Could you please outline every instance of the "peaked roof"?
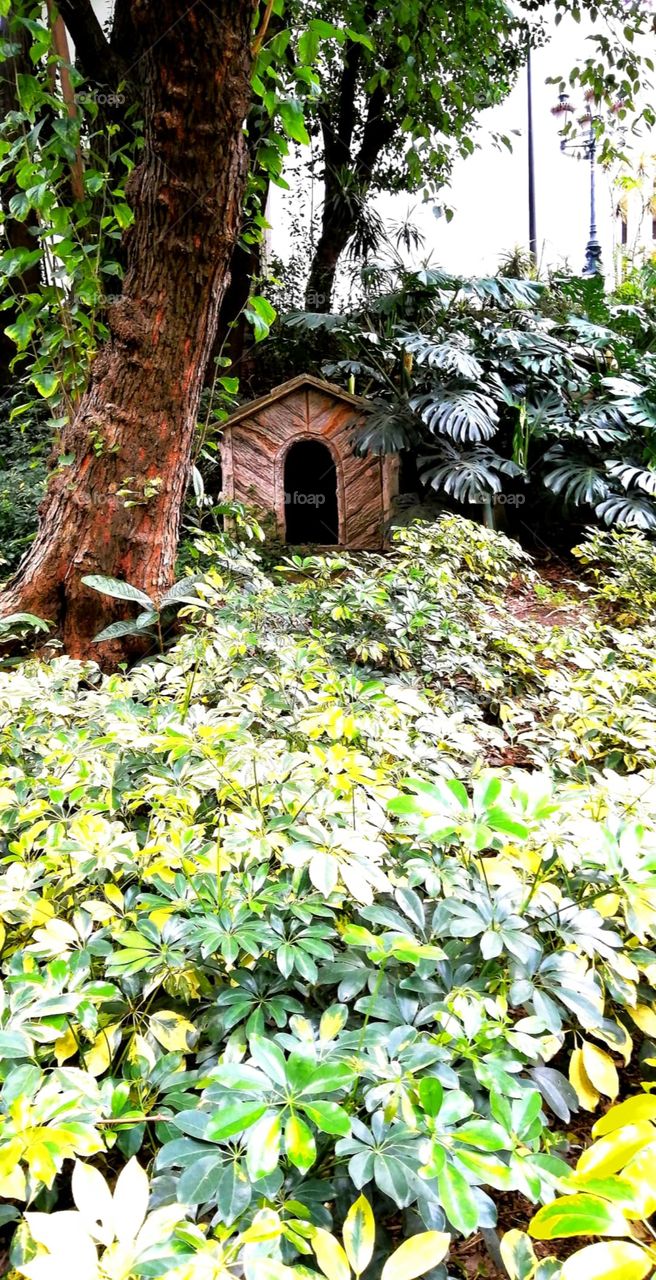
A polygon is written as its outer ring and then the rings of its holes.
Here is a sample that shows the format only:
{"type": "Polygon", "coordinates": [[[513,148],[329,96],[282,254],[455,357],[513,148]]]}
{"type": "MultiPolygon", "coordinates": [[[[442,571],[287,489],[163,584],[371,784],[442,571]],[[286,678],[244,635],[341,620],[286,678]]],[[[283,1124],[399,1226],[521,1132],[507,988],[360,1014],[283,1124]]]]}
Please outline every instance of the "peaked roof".
{"type": "Polygon", "coordinates": [[[308,387],[352,405],[362,410],[371,408],[370,402],[363,397],[352,394],[337,385],[308,374],[301,374],[279,385],[266,394],[247,402],[235,410],[224,422],[223,429],[235,425],[244,418],[251,417],[263,408],[303,388],[308,387]]]}

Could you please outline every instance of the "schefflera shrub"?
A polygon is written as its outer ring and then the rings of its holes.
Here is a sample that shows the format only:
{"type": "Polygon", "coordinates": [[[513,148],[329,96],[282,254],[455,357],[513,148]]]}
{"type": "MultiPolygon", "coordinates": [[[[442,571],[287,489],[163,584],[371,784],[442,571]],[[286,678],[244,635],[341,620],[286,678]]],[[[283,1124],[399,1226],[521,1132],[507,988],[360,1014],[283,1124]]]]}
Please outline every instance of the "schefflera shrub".
{"type": "MultiPolygon", "coordinates": [[[[35,1267],[49,1248],[21,1212],[56,1213],[67,1205],[73,1160],[101,1173],[110,1187],[133,1158],[149,1176],[150,1212],[171,1208],[167,1232],[130,1266],[135,1274],[203,1277],[243,1265],[249,1280],[307,1266],[333,1279],[344,1262],[336,1246],[352,1205],[364,1197],[379,1223],[369,1274],[378,1274],[400,1238],[468,1233],[496,1225],[496,1194],[515,1189],[537,1204],[552,1199],[568,1171],[564,1130],[573,1111],[616,1096],[636,1038],[654,1034],[654,787],[649,769],[579,767],[586,733],[554,723],[542,653],[583,655],[578,675],[594,691],[589,654],[605,659],[610,640],[605,622],[591,635],[512,619],[500,592],[513,572],[532,577],[524,556],[504,539],[453,519],[404,531],[392,556],[312,558],[267,575],[251,553],[221,543],[188,630],[167,653],[111,678],[63,658],[0,673],[0,812],[6,842],[0,896],[3,923],[0,1124],[0,1195],[15,1268],[35,1267]],[[484,759],[517,743],[518,727],[532,768],[489,768],[484,759]]],[[[621,652],[625,671],[640,667],[646,636],[635,634],[621,652]]]]}

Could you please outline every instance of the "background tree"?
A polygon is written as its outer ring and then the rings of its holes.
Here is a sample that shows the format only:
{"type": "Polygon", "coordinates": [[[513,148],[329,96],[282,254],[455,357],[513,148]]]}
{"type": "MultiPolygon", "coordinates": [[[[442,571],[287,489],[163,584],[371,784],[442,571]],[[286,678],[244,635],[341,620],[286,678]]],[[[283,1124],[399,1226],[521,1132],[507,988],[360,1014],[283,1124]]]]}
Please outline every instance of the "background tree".
{"type": "MultiPolygon", "coordinates": [[[[500,0],[480,0],[464,6],[459,0],[382,4],[374,0],[349,0],[344,16],[347,26],[359,34],[368,34],[370,45],[351,38],[340,48],[326,47],[316,122],[323,146],[322,169],[324,196],[321,226],[308,281],[306,303],[309,310],[329,311],[336,270],[341,254],[361,222],[367,199],[377,191],[432,189],[445,180],[455,155],[474,150],[469,134],[478,111],[501,100],[508,93],[524,54],[524,26],[500,0]]],[[[340,0],[320,7],[322,18],[334,19],[345,7],[340,0]]],[[[309,9],[318,14],[320,8],[311,0],[309,9]]]]}
{"type": "MultiPolygon", "coordinates": [[[[330,310],[337,265],[349,241],[375,241],[376,229],[366,202],[378,192],[421,191],[432,199],[446,182],[455,159],[474,151],[473,134],[480,112],[506,97],[525,58],[528,42],[541,42],[543,0],[528,0],[514,13],[499,0],[478,0],[464,5],[457,0],[397,0],[389,5],[376,0],[331,0],[327,5],[301,0],[298,11],[307,22],[313,19],[317,39],[324,21],[340,18],[357,37],[368,34],[368,43],[352,37],[341,46],[326,44],[321,63],[321,90],[316,109],[315,131],[321,142],[320,174],[325,187],[320,230],[307,283],[306,308],[316,311],[330,310]]],[[[654,20],[643,5],[610,0],[599,6],[591,1],[557,0],[556,21],[566,12],[580,20],[582,10],[594,19],[601,15],[605,21],[595,39],[594,53],[572,73],[584,87],[602,96],[621,97],[624,117],[632,109],[640,78],[641,57],[632,42],[636,32],[648,31],[654,20]]],[[[644,116],[654,119],[649,105],[644,116]]]]}

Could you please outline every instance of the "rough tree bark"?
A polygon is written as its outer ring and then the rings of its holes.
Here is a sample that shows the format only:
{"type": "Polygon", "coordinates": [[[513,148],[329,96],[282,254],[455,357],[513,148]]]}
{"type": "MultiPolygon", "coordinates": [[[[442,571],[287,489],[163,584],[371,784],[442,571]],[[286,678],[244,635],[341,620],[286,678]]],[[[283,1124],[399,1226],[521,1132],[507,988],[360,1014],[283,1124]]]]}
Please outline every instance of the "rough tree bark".
{"type": "Polygon", "coordinates": [[[242,125],[250,102],[251,36],[254,0],[206,0],[185,10],[174,0],[132,0],[131,14],[143,52],[139,69],[143,91],[145,142],[144,161],[132,175],[130,197],[136,218],[127,238],[127,270],[122,294],[109,309],[110,339],[93,364],[89,386],[74,421],[64,429],[60,452],[73,460],[53,471],[40,514],[40,526],[33,546],[0,600],[0,616],[23,609],[55,622],[69,655],[100,658],[108,664],[122,656],[118,644],[93,646],[93,635],[122,614],[120,605],[81,584],[83,574],[103,574],[123,578],[157,598],[172,582],[180,512],[187,480],[198,402],[227,276],[246,181],[247,154],[242,125]]]}

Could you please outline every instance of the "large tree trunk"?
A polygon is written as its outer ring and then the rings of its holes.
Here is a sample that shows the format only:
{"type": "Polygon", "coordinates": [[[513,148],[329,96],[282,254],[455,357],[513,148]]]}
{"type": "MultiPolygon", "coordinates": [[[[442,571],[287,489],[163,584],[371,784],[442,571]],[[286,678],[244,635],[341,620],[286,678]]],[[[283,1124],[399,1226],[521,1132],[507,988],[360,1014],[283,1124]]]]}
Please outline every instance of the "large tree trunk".
{"type": "Polygon", "coordinates": [[[331,310],[337,267],[341,256],[355,228],[355,224],[333,216],[327,210],[324,214],[321,233],[317,242],[309,273],[305,297],[306,310],[315,312],[326,313],[331,310]]]}
{"type": "MultiPolygon", "coordinates": [[[[361,207],[371,187],[374,165],[394,133],[394,122],[387,114],[386,91],[382,83],[369,95],[366,114],[362,124],[358,150],[353,149],[359,110],[358,83],[362,74],[362,44],[347,41],[344,49],[342,69],[336,101],[320,103],[319,113],[324,149],[324,197],[321,233],[312,259],[305,297],[305,306],[308,311],[330,312],[338,262],[358,225],[358,202],[354,198],[356,190],[361,207]]],[[[370,26],[376,15],[376,4],[366,2],[364,10],[365,23],[370,26]]],[[[395,48],[393,61],[399,56],[395,48]]]]}
{"type": "Polygon", "coordinates": [[[123,614],[119,605],[81,584],[83,574],[101,574],[124,578],[157,599],[171,582],[199,398],[238,226],[248,164],[242,124],[249,104],[253,0],[206,0],[185,10],[174,0],[132,0],[132,16],[144,53],[140,64],[146,140],[143,164],[132,174],[130,196],[136,217],[127,242],[127,269],[122,296],[109,308],[110,341],[95,360],[88,389],[73,423],[64,429],[61,452],[72,460],[54,470],[40,513],[40,529],[30,551],[0,601],[0,615],[23,609],[55,622],[70,655],[115,661],[122,655],[118,644],[93,646],[94,633],[123,614]]]}

